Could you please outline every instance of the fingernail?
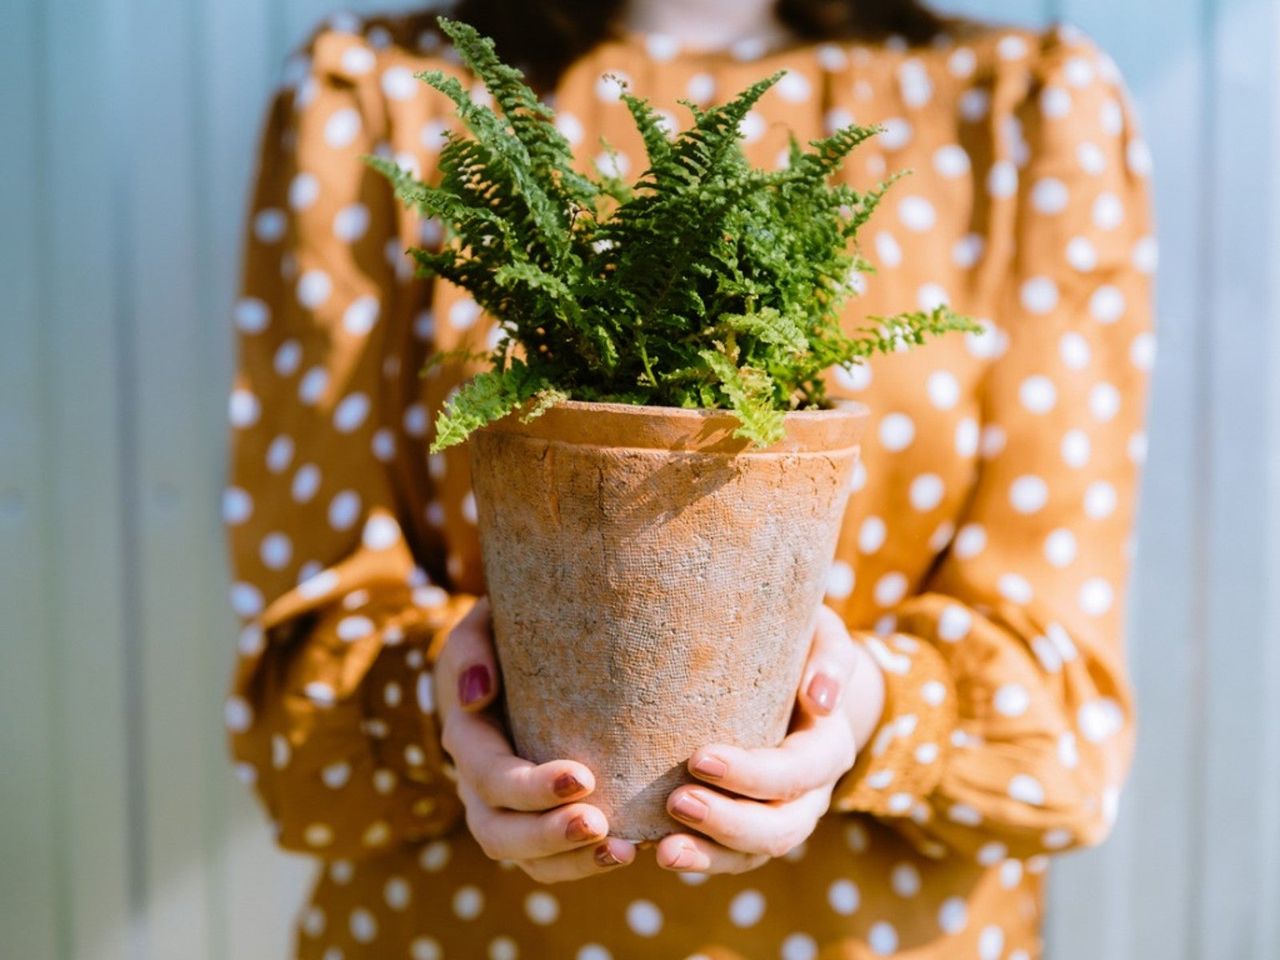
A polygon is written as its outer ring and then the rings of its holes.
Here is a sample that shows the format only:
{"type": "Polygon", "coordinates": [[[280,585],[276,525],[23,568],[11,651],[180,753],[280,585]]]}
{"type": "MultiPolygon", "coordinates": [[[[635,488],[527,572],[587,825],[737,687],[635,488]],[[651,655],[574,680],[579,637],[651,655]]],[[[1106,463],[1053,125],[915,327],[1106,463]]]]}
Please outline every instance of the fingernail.
{"type": "Polygon", "coordinates": [[[599,831],[594,828],[583,815],[572,819],[566,829],[566,838],[575,842],[585,841],[599,836],[599,831]]]}
{"type": "Polygon", "coordinates": [[[687,846],[683,846],[670,865],[670,869],[687,869],[694,865],[695,854],[693,849],[687,846]]]}
{"type": "Polygon", "coordinates": [[[824,713],[829,713],[834,709],[839,693],[839,685],[834,679],[827,675],[820,673],[816,673],[810,682],[807,692],[809,699],[824,713]]]}
{"type": "Polygon", "coordinates": [[[707,779],[718,780],[722,779],[727,773],[727,764],[722,760],[713,756],[705,756],[694,762],[693,771],[699,776],[707,779]]]}
{"type": "Polygon", "coordinates": [[[464,707],[483,699],[489,694],[491,687],[491,680],[488,667],[478,664],[470,667],[460,676],[458,684],[459,688],[459,699],[464,707]]]}
{"type": "Polygon", "coordinates": [[[602,867],[610,867],[622,864],[622,861],[613,852],[609,844],[606,842],[597,847],[594,852],[594,859],[597,864],[602,867]]]}
{"type": "Polygon", "coordinates": [[[571,773],[566,772],[557,777],[553,785],[553,790],[556,796],[563,798],[571,797],[579,793],[585,789],[584,785],[571,773]]]}
{"type": "Polygon", "coordinates": [[[706,804],[691,794],[682,794],[675,801],[672,808],[672,812],[681,819],[693,823],[701,823],[707,817],[708,809],[706,804]]]}

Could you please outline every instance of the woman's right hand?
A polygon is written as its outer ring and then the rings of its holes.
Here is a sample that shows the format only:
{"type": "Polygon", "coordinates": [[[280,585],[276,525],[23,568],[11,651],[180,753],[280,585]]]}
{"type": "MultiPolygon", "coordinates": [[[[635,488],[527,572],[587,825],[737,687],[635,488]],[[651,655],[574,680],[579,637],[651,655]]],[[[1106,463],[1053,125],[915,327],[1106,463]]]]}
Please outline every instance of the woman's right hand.
{"type": "Polygon", "coordinates": [[[498,696],[498,679],[487,598],[480,598],[466,617],[449,632],[436,664],[435,682],[442,727],[442,744],[457,768],[459,796],[465,806],[467,826],[485,854],[495,860],[513,861],[531,877],[543,884],[578,879],[606,872],[634,861],[636,847],[627,841],[608,837],[608,822],[601,809],[581,801],[594,790],[594,776],[586,766],[571,760],[556,760],[537,765],[516,756],[501,722],[489,708],[498,696]]]}

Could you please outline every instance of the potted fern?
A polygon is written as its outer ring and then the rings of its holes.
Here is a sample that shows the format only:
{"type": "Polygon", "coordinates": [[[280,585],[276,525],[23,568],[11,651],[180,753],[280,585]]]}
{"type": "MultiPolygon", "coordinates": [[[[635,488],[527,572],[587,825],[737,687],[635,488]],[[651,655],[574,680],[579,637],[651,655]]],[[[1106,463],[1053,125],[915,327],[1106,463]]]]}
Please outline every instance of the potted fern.
{"type": "Polygon", "coordinates": [[[971,324],[945,310],[873,319],[873,326],[846,334],[839,319],[851,272],[870,268],[851,248],[888,184],[866,194],[829,180],[849,153],[878,130],[852,125],[804,148],[793,142],[788,168],[768,172],[752,168],[741,151],[739,123],[781,75],[761,80],[721,107],[691,110],[693,125],[671,138],[647,101],[622,93],[648,152],[649,168],[632,184],[581,173],[547,106],[471,27],[441,19],[463,62],[485,85],[497,109],[475,102],[458,79],[436,71],[419,77],[452,101],[470,136],[450,135],[440,157],[438,182],[427,185],[386,158],[369,158],[407,204],[447,225],[450,240],[439,250],[412,250],[421,270],[464,287],[500,326],[503,335],[487,369],[460,388],[437,419],[433,451],[469,440],[480,536],[508,718],[517,750],[530,760],[577,758],[597,772],[595,795],[618,837],[654,840],[676,829],[664,806],[694,748],[715,741],[774,746],[785,734],[846,502],[865,409],[827,402],[825,371],[971,324]]]}

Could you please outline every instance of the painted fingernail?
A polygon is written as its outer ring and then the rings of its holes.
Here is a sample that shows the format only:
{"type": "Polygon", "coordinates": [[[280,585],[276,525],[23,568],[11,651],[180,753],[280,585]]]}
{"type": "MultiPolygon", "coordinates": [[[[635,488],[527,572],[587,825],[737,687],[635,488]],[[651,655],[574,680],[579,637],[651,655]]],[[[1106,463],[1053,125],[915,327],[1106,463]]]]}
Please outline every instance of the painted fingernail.
{"type": "Polygon", "coordinates": [[[585,789],[584,785],[571,773],[566,772],[557,777],[553,785],[553,790],[556,796],[563,798],[567,798],[576,795],[585,789]]]}
{"type": "Polygon", "coordinates": [[[722,760],[713,756],[705,756],[694,762],[693,770],[697,775],[706,779],[719,780],[727,774],[727,764],[722,760]]]}
{"type": "Polygon", "coordinates": [[[708,812],[708,808],[706,804],[691,794],[682,794],[677,798],[672,807],[672,812],[680,819],[693,823],[700,823],[704,821],[708,812]]]}
{"type": "Polygon", "coordinates": [[[594,852],[594,861],[601,867],[605,868],[619,865],[623,862],[613,852],[609,844],[606,842],[597,847],[594,852]]]}
{"type": "Polygon", "coordinates": [[[839,693],[839,685],[834,679],[827,675],[818,672],[812,679],[808,687],[807,694],[810,700],[824,713],[830,713],[835,706],[839,693]]]}
{"type": "Polygon", "coordinates": [[[491,680],[489,671],[486,666],[478,664],[470,667],[460,676],[458,683],[460,702],[465,707],[483,699],[489,694],[491,687],[491,680]]]}
{"type": "Polygon", "coordinates": [[[683,846],[670,864],[670,869],[687,869],[693,866],[695,855],[694,850],[688,846],[683,846]]]}
{"type": "Polygon", "coordinates": [[[568,825],[565,834],[567,839],[574,842],[580,842],[599,837],[599,831],[592,826],[584,816],[579,816],[572,819],[568,825]]]}

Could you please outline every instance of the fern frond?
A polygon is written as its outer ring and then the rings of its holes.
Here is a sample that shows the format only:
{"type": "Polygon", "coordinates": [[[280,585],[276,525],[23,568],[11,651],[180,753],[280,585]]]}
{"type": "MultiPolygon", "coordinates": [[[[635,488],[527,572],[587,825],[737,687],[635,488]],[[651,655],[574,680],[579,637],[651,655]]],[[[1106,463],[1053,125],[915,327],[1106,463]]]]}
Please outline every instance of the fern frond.
{"type": "Polygon", "coordinates": [[[784,433],[785,411],[773,407],[768,376],[755,369],[740,367],[723,353],[706,349],[700,354],[707,366],[717,379],[728,399],[728,407],[742,424],[733,435],[766,447],[780,440],[784,433]]]}
{"type": "MultiPolygon", "coordinates": [[[[841,321],[853,271],[871,272],[857,248],[857,236],[898,174],[865,193],[835,179],[847,156],[879,129],[851,125],[805,146],[792,139],[786,169],[765,172],[751,167],[742,150],[742,122],[782,74],[759,80],[722,105],[704,108],[686,101],[693,123],[672,137],[652,104],[624,89],[622,98],[644,143],[649,165],[634,181],[577,169],[570,146],[519,71],[500,61],[492,42],[464,23],[440,20],[462,62],[492,97],[493,108],[473,98],[464,81],[443,71],[428,71],[419,77],[451,101],[466,133],[448,134],[438,160],[438,181],[427,185],[386,158],[366,158],[387,179],[399,201],[447,227],[442,249],[412,251],[420,273],[447,278],[501,323],[505,339],[490,357],[494,367],[460,387],[438,419],[433,451],[461,442],[473,431],[514,412],[533,417],[564,399],[727,409],[740,421],[737,435],[763,445],[781,437],[786,411],[825,403],[825,370],[977,325],[944,309],[869,320],[867,325],[846,334],[841,321]]],[[[437,363],[471,363],[473,354],[439,356],[437,363]]]]}
{"type": "Polygon", "coordinates": [[[660,116],[647,100],[635,96],[624,90],[621,98],[630,112],[644,143],[650,166],[656,166],[666,161],[671,155],[672,147],[660,116]]]}
{"type": "Polygon", "coordinates": [[[430,448],[431,452],[437,452],[464,441],[471,433],[506,416],[544,392],[556,393],[556,388],[546,382],[525,364],[517,360],[505,369],[481,372],[457,390],[437,419],[435,437],[430,448]]]}

